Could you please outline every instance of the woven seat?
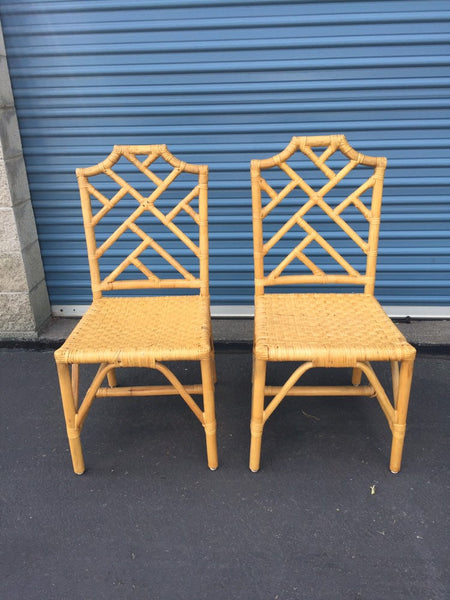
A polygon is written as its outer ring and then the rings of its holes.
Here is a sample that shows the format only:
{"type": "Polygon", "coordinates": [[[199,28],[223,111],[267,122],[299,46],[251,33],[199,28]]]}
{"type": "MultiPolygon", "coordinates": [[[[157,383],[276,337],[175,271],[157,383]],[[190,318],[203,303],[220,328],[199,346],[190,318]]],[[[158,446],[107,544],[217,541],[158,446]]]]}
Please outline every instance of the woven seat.
{"type": "Polygon", "coordinates": [[[257,336],[255,340],[255,357],[271,361],[285,361],[312,360],[315,366],[353,367],[359,361],[369,361],[406,360],[414,357],[415,349],[409,345],[404,337],[390,319],[373,296],[361,294],[292,294],[267,294],[256,297],[255,316],[257,336]]]}
{"type": "Polygon", "coordinates": [[[103,298],[95,301],[65,343],[56,353],[57,362],[78,363],[116,362],[123,366],[132,366],[153,367],[156,361],[181,360],[199,360],[209,357],[211,332],[209,327],[202,328],[209,310],[208,302],[202,296],[185,296],[169,297],[128,298],[103,298]],[[120,321],[120,329],[116,326],[120,321]]]}
{"type": "Polygon", "coordinates": [[[259,469],[263,428],[269,417],[287,395],[306,396],[376,396],[392,431],[390,468],[393,473],[400,470],[415,350],[391,321],[374,297],[375,277],[383,182],[386,159],[366,156],[356,152],[342,135],[316,137],[294,137],[285,150],[270,159],[251,161],[255,273],[255,320],[250,469],[255,472],[259,469]],[[314,367],[352,367],[352,386],[306,386],[295,385],[305,372],[314,367]],[[266,293],[267,286],[316,284],[363,286],[363,293],[332,292],[316,293],[266,293]],[[300,362],[283,386],[266,386],[266,366],[268,361],[300,362]],[[393,392],[392,403],[372,368],[371,361],[385,361],[391,364],[393,392]],[[317,168],[324,184],[310,183],[292,167],[293,158],[298,153],[306,164],[305,171],[317,168]],[[274,168],[288,176],[288,183],[279,191],[262,176],[262,171],[274,168]],[[359,265],[352,264],[355,248],[365,256],[364,273],[359,265]],[[333,231],[333,239],[342,239],[339,251],[326,239],[326,233],[333,231]],[[353,175],[358,166],[364,166],[369,175],[361,180],[353,175]],[[288,195],[297,192],[296,199],[277,215],[288,195]],[[361,225],[362,217],[368,222],[366,236],[361,225]],[[267,235],[265,229],[265,220],[272,223],[267,235]],[[339,168],[326,163],[333,158],[339,168]],[[342,183],[345,177],[351,178],[347,187],[342,183]],[[363,373],[369,382],[361,385],[363,373]],[[345,236],[354,246],[346,244],[345,236]],[[347,217],[350,208],[354,211],[347,217]]]}
{"type": "Polygon", "coordinates": [[[92,304],[66,341],[55,353],[67,431],[74,471],[80,475],[85,469],[80,439],[83,424],[95,398],[109,396],[180,395],[202,424],[205,432],[208,465],[212,470],[218,466],[214,401],[215,371],[209,300],[208,264],[207,201],[208,167],[178,161],[164,145],[152,146],[116,146],[108,158],[95,166],[77,170],[85,228],[93,296],[92,304]],[[123,367],[145,367],[160,371],[168,381],[168,385],[148,386],[117,386],[116,370],[123,367]],[[164,361],[200,361],[202,384],[183,385],[164,361]],[[79,404],[79,365],[99,362],[99,369],[83,399],[79,404]],[[193,395],[203,395],[203,409],[194,400],[193,395]],[[176,295],[161,294],[162,289],[178,290],[176,295]],[[188,294],[180,295],[181,289],[190,290],[188,294]],[[189,263],[183,264],[187,254],[190,258],[189,263]],[[168,192],[169,187],[176,180],[176,185],[168,192]],[[142,296],[136,296],[136,290],[141,290],[142,296]],[[159,160],[158,173],[154,167],[159,160]],[[106,378],[109,385],[102,386],[106,378]],[[187,174],[187,183],[182,177],[187,174]]]}

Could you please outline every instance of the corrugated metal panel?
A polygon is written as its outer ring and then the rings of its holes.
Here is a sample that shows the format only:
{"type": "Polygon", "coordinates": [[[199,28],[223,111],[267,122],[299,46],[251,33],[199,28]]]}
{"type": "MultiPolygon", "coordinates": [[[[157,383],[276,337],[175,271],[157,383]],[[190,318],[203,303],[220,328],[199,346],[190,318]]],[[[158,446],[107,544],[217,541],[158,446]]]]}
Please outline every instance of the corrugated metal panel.
{"type": "Polygon", "coordinates": [[[298,2],[290,1],[129,0],[0,2],[0,9],[32,197],[51,300],[56,305],[89,303],[91,295],[74,167],[92,165],[108,154],[114,144],[166,143],[174,154],[190,162],[210,164],[210,215],[211,291],[213,304],[252,304],[253,281],[249,160],[274,155],[289,142],[291,135],[345,133],[352,146],[366,153],[388,156],[376,294],[385,305],[434,306],[450,305],[450,193],[450,7],[447,0],[298,2]]]}

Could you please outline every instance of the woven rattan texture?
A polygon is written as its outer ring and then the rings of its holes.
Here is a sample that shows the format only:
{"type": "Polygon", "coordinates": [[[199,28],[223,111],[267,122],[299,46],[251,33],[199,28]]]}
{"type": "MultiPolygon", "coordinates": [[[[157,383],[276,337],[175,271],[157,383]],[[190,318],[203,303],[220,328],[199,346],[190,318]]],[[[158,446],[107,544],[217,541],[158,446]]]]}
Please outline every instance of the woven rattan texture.
{"type": "Polygon", "coordinates": [[[141,298],[101,298],[93,303],[62,347],[55,354],[56,362],[77,363],[94,363],[103,362],[119,364],[123,366],[152,366],[155,361],[174,360],[200,360],[208,356],[211,350],[210,342],[209,311],[208,299],[201,296],[165,296],[141,298]]]}
{"type": "Polygon", "coordinates": [[[308,392],[308,386],[296,386],[297,380],[312,367],[352,367],[352,386],[315,386],[319,394],[330,392],[345,395],[356,390],[376,396],[392,431],[390,470],[396,474],[400,469],[415,349],[409,345],[374,297],[375,280],[384,173],[386,166],[386,158],[366,156],[352,149],[343,135],[295,137],[281,153],[268,159],[251,161],[255,274],[255,335],[251,429],[250,468],[254,472],[260,468],[261,442],[264,424],[288,393],[308,392]],[[320,208],[367,256],[365,273],[359,273],[331,244],[333,236],[327,241],[308,221],[308,213],[313,208],[320,208]],[[264,244],[263,220],[298,185],[309,198],[282,227],[264,244]],[[364,293],[354,294],[345,293],[301,294],[295,293],[265,294],[265,286],[283,284],[364,284],[364,293]],[[269,275],[265,275],[264,259],[270,251],[297,224],[306,234],[269,275]],[[373,167],[373,174],[346,197],[339,197],[337,207],[325,201],[325,196],[359,165],[373,167]],[[318,190],[314,189],[285,162],[299,150],[330,180],[318,190]],[[289,361],[302,362],[280,389],[266,386],[266,361],[289,361]],[[338,275],[321,269],[304,251],[313,242],[319,244],[348,274],[338,275]],[[391,361],[394,404],[391,404],[369,361],[391,361]],[[275,193],[260,172],[274,167],[282,169],[293,180],[279,193],[275,193]],[[369,223],[368,239],[363,239],[345,219],[345,210],[351,203],[369,223]],[[325,162],[338,150],[350,160],[337,174],[325,162]],[[297,259],[310,270],[311,274],[283,274],[286,268],[297,259]],[[360,196],[370,189],[372,194],[369,208],[360,196]],[[363,372],[369,381],[369,389],[360,383],[363,372]],[[269,202],[262,206],[262,191],[269,195],[269,202]],[[274,396],[265,408],[265,395],[274,396]]]}
{"type": "Polygon", "coordinates": [[[268,294],[256,297],[255,316],[255,353],[258,358],[275,361],[313,361],[316,366],[354,366],[357,361],[398,360],[414,358],[415,350],[406,340],[389,318],[373,296],[362,294],[294,294],[268,294]]]}

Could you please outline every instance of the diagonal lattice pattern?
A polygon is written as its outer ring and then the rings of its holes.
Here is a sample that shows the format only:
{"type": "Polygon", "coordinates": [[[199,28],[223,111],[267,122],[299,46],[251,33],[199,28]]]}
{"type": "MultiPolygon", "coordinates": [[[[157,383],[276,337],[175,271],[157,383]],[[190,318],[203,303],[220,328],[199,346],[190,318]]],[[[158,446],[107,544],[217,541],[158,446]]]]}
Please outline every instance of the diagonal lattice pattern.
{"type": "Polygon", "coordinates": [[[342,135],[291,138],[291,143],[280,153],[268,159],[251,161],[255,279],[255,307],[250,461],[251,471],[259,471],[263,430],[267,421],[286,396],[376,396],[392,433],[390,468],[394,474],[400,471],[415,351],[391,321],[374,296],[377,251],[384,173],[387,160],[383,157],[373,157],[357,153],[342,135]],[[365,274],[359,273],[312,224],[315,213],[323,214],[343,231],[367,258],[365,274]],[[271,238],[264,244],[263,222],[273,210],[297,186],[306,194],[307,199],[271,238]],[[364,293],[266,293],[265,286],[291,283],[340,283],[364,285],[364,293]],[[307,371],[315,367],[335,368],[352,367],[351,385],[313,386],[296,384],[307,371]],[[293,228],[299,226],[306,235],[266,277],[263,258],[293,228]],[[326,183],[315,191],[286,161],[300,151],[320,172],[319,177],[325,176],[326,183]],[[314,263],[305,253],[307,247],[318,245],[346,271],[345,275],[328,274],[314,263]],[[282,386],[266,385],[267,362],[284,361],[299,363],[282,386]],[[324,198],[360,164],[373,168],[373,174],[362,183],[355,185],[355,176],[350,177],[352,192],[343,199],[338,198],[340,189],[324,198]],[[341,215],[350,205],[360,211],[369,224],[368,240],[364,240],[341,215]],[[291,181],[277,194],[261,175],[261,170],[276,166],[288,175],[291,181]],[[392,377],[392,402],[375,372],[369,361],[390,361],[392,377]],[[296,258],[311,271],[311,275],[283,275],[283,271],[296,258]],[[339,150],[348,161],[338,170],[332,169],[326,162],[339,150]],[[371,191],[370,209],[361,200],[361,194],[371,191]],[[264,191],[270,199],[266,206],[262,207],[261,196],[264,191]],[[362,383],[363,374],[368,385],[362,383]],[[318,154],[315,148],[324,148],[318,154]]]}
{"type": "Polygon", "coordinates": [[[177,160],[170,154],[165,146],[116,146],[108,159],[101,164],[101,174],[105,175],[120,188],[110,199],[96,188],[94,179],[99,169],[90,173],[88,168],[77,172],[82,197],[85,225],[87,232],[89,257],[91,268],[94,263],[93,284],[101,291],[117,289],[161,287],[201,287],[200,279],[192,274],[174,255],[164,248],[147,232],[139,224],[140,217],[151,215],[157,222],[169,230],[177,241],[181,242],[201,263],[202,253],[202,232],[200,212],[206,209],[206,192],[207,168],[188,164],[177,160]],[[166,214],[158,208],[157,201],[183,171],[198,174],[198,180],[191,190],[186,194],[166,214]],[[138,244],[114,269],[101,279],[98,262],[124,234],[130,232],[138,238],[138,244]],[[137,206],[108,236],[101,244],[97,244],[94,233],[95,228],[110,214],[121,200],[127,195],[136,200],[137,206]],[[113,167],[122,156],[151,182],[154,188],[149,195],[144,195],[133,185],[115,171],[113,167]],[[149,248],[176,271],[178,278],[172,279],[158,277],[142,260],[142,254],[149,248]],[[199,243],[194,242],[174,221],[178,215],[183,212],[190,217],[199,230],[199,243]],[[173,168],[162,178],[150,168],[156,160],[161,157],[173,168]],[[122,281],[117,279],[130,265],[144,275],[144,279],[122,281]],[[102,205],[94,215],[91,204],[92,197],[102,205]],[[198,199],[198,213],[190,203],[198,199]],[[139,159],[138,155],[144,155],[144,159],[139,159]]]}
{"type": "Polygon", "coordinates": [[[300,207],[262,247],[262,254],[264,258],[276,244],[294,227],[299,226],[305,234],[303,238],[265,278],[265,285],[289,282],[293,277],[282,273],[296,259],[306,266],[312,275],[298,275],[294,276],[298,282],[326,282],[331,278],[339,278],[339,282],[366,283],[365,276],[353,267],[336,248],[332,246],[308,219],[308,213],[316,206],[354,242],[367,257],[370,252],[369,240],[365,241],[341,215],[351,204],[359,211],[370,226],[380,218],[360,199],[364,193],[372,191],[378,178],[375,171],[334,207],[328,202],[325,196],[335,189],[360,163],[360,155],[349,158],[345,165],[337,172],[327,165],[327,161],[340,149],[341,141],[337,135],[327,140],[327,144],[320,154],[314,151],[305,137],[298,148],[327,179],[326,183],[316,190],[285,161],[275,160],[274,164],[286,174],[290,180],[279,193],[259,173],[254,182],[269,198],[269,202],[261,209],[261,221],[267,218],[278,205],[298,186],[306,195],[307,199],[300,207]],[[316,243],[345,271],[344,275],[329,275],[309,257],[305,251],[312,242],[316,243]]]}
{"type": "MultiPolygon", "coordinates": [[[[115,396],[142,396],[179,395],[201,423],[204,429],[208,467],[214,471],[218,465],[214,400],[215,366],[209,303],[207,195],[208,185],[208,166],[184,163],[170,153],[166,146],[116,146],[106,160],[92,167],[77,169],[93,292],[93,303],[63,345],[55,353],[68,439],[74,472],[81,475],[85,468],[80,436],[87,416],[96,398],[115,396]],[[154,239],[156,230],[165,229],[183,246],[193,253],[199,260],[199,278],[195,277],[170,253],[154,239]],[[120,386],[115,372],[124,367],[146,367],[157,371],[167,379],[167,385],[120,386]],[[123,235],[126,249],[129,237],[136,237],[140,243],[102,280],[98,261],[115,243],[117,255],[125,245],[117,242],[123,235]],[[201,384],[184,385],[163,362],[180,360],[200,361],[201,384]],[[136,297],[131,294],[103,298],[103,291],[128,289],[163,288],[197,288],[197,294],[159,294],[136,297]],[[181,277],[177,279],[160,278],[143,263],[143,254],[148,248],[175,269],[181,277]],[[186,194],[179,194],[179,185],[173,194],[162,195],[182,172],[190,173],[196,182],[186,194]],[[101,363],[83,398],[80,397],[80,365],[101,363]],[[173,222],[181,212],[185,212],[198,230],[198,243],[194,242],[173,222]],[[142,273],[146,279],[118,281],[118,277],[130,266],[142,273]],[[94,185],[92,179],[107,181],[106,190],[111,189],[111,180],[119,188],[110,199],[94,185]],[[124,197],[130,195],[134,210],[126,216],[114,209],[124,197]],[[130,181],[119,175],[114,165],[123,157],[126,173],[133,172],[130,181]],[[161,157],[165,174],[162,178],[155,171],[154,162],[161,157]],[[152,223],[152,236],[145,232],[144,228],[149,219],[152,223]],[[94,198],[101,204],[95,215],[92,206],[94,198]],[[102,224],[97,233],[102,242],[98,246],[94,228],[102,224]],[[202,395],[202,408],[192,396],[202,395]],[[133,183],[144,175],[143,187],[133,183]],[[198,211],[193,208],[193,199],[198,199],[198,211]],[[112,233],[104,234],[109,226],[113,228],[112,233]],[[178,199],[173,207],[173,198],[178,199]]],[[[131,210],[128,202],[124,211],[131,210]]]]}

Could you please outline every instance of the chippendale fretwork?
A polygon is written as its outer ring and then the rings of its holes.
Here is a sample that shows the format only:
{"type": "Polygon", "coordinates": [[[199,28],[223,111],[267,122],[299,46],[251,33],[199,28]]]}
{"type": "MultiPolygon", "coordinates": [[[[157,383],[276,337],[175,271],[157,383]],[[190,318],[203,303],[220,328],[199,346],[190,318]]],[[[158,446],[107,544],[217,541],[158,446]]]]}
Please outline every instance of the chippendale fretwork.
{"type": "MultiPolygon", "coordinates": [[[[250,470],[256,471],[260,468],[262,435],[267,421],[286,396],[356,396],[377,397],[392,433],[390,468],[393,473],[400,471],[415,350],[390,320],[374,296],[375,277],[383,182],[386,161],[385,157],[372,157],[360,154],[351,148],[343,135],[294,137],[284,151],[268,159],[251,161],[252,185],[255,277],[255,303],[251,429],[250,470]],[[366,271],[360,274],[314,227],[315,212],[322,212],[330,219],[324,231],[336,224],[366,257],[366,271]],[[264,219],[298,186],[308,198],[265,244],[263,234],[264,219]],[[297,385],[304,374],[312,368],[352,368],[351,385],[297,385]],[[292,227],[301,227],[302,239],[267,276],[264,270],[264,258],[292,227]],[[280,284],[303,284],[364,284],[364,292],[294,291],[266,293],[265,286],[280,284]],[[287,162],[295,152],[302,153],[317,169],[327,182],[315,191],[287,162]],[[337,275],[320,268],[305,252],[310,244],[320,246],[346,273],[337,275]],[[294,370],[282,386],[266,385],[267,365],[271,362],[295,363],[294,370]],[[368,222],[368,239],[364,240],[343,217],[344,210],[352,204],[368,222]],[[278,194],[261,175],[261,170],[278,167],[291,179],[278,194]],[[371,362],[390,362],[392,375],[392,402],[377,376],[371,362]],[[373,167],[373,173],[362,183],[351,175],[352,186],[345,184],[335,191],[335,187],[359,165],[373,167]],[[310,274],[287,275],[283,272],[296,258],[309,269],[310,274]],[[337,150],[348,159],[340,170],[333,170],[327,162],[337,150]],[[366,206],[360,197],[367,191],[371,194],[370,206],[366,206]],[[337,192],[349,188],[353,190],[345,199],[337,192]],[[270,197],[264,207],[261,200],[262,191],[270,197]]],[[[285,239],[278,249],[285,247],[289,241],[285,239]]],[[[330,270],[337,267],[327,258],[325,262],[332,265],[330,270]]]]}
{"type": "Polygon", "coordinates": [[[254,215],[256,219],[255,244],[261,242],[261,247],[254,250],[262,260],[277,243],[297,224],[307,235],[283,259],[268,275],[264,275],[264,270],[260,270],[260,279],[263,285],[276,285],[286,283],[346,283],[367,285],[375,277],[374,269],[376,257],[381,202],[374,202],[375,195],[380,196],[385,166],[385,160],[365,156],[354,151],[349,145],[344,136],[329,136],[325,137],[298,138],[294,137],[288,147],[277,156],[261,161],[252,161],[252,180],[254,204],[254,215]],[[319,207],[361,250],[367,257],[366,274],[361,274],[308,222],[307,214],[315,206],[319,207]],[[309,197],[302,205],[265,244],[262,239],[262,222],[297,186],[309,197]],[[332,190],[359,164],[374,166],[374,172],[360,185],[334,208],[324,198],[332,190]],[[314,190],[286,161],[297,151],[302,152],[329,180],[318,190],[314,190]],[[328,274],[305,254],[305,249],[313,242],[319,244],[347,273],[343,275],[328,274]],[[369,237],[367,242],[351,227],[341,215],[351,203],[369,223],[369,237]],[[291,180],[278,194],[261,175],[261,169],[265,169],[278,166],[291,180]],[[349,159],[345,166],[335,173],[325,162],[338,150],[349,159]],[[291,264],[296,258],[310,270],[312,274],[283,275],[283,271],[291,264]],[[372,188],[372,201],[370,209],[361,201],[360,196],[372,188]],[[261,205],[261,194],[263,190],[271,199],[263,208],[261,205]],[[314,153],[313,147],[326,147],[320,154],[314,153]]]}
{"type": "MultiPolygon", "coordinates": [[[[214,470],[218,465],[214,400],[215,366],[210,313],[208,277],[208,217],[207,213],[208,169],[207,165],[193,165],[179,160],[169,152],[165,145],[116,146],[106,160],[92,167],[77,169],[86,237],[93,294],[93,302],[62,346],[55,353],[69,445],[74,472],[82,475],[85,466],[81,444],[81,432],[92,405],[97,398],[126,396],[180,396],[202,424],[205,436],[208,466],[214,470]],[[122,385],[116,374],[125,368],[144,368],[156,370],[168,381],[163,385],[122,385]],[[130,238],[139,240],[136,246],[120,263],[102,278],[99,265],[100,258],[127,232],[115,249],[130,248],[130,238]],[[201,383],[184,385],[165,362],[194,361],[200,363],[201,383]],[[176,246],[185,245],[199,261],[199,277],[195,276],[175,258],[173,238],[176,246]],[[132,290],[150,288],[197,288],[197,293],[108,294],[102,292],[113,290],[132,290]],[[151,257],[158,266],[162,259],[177,271],[178,279],[160,278],[142,261],[151,257]],[[80,365],[99,364],[98,369],[83,398],[80,392],[80,365]],[[188,215],[189,230],[195,237],[195,242],[173,222],[182,211],[188,215]],[[165,192],[182,172],[191,174],[187,188],[178,184],[162,198],[165,192]],[[108,190],[112,181],[119,186],[110,199],[98,189],[106,180],[108,190]],[[117,280],[129,265],[139,279],[117,280]],[[171,238],[170,253],[153,238],[161,234],[164,240],[171,238]],[[155,173],[155,162],[159,157],[164,161],[162,177],[155,173]],[[122,210],[115,210],[118,204],[126,196],[122,210]],[[99,226],[97,233],[101,243],[97,243],[94,229],[99,226]],[[152,228],[150,234],[145,232],[150,220],[152,228]],[[197,395],[203,396],[200,402],[193,398],[197,395]],[[121,165],[114,167],[122,159],[121,165]]],[[[183,246],[180,252],[186,254],[183,246]]]]}
{"type": "Polygon", "coordinates": [[[98,165],[84,169],[76,169],[81,195],[93,289],[94,294],[108,290],[168,287],[187,288],[201,288],[207,268],[203,265],[205,253],[202,249],[202,243],[206,238],[207,234],[202,223],[206,222],[207,182],[207,167],[202,165],[192,165],[178,160],[168,151],[166,145],[154,145],[150,146],[115,146],[113,151],[107,159],[98,165]],[[166,227],[200,260],[200,278],[196,277],[150,235],[139,226],[138,220],[146,211],[166,227]],[[98,261],[127,230],[132,232],[140,239],[140,243],[116,268],[101,279],[98,261]],[[137,207],[109,236],[101,245],[97,245],[94,232],[96,227],[102,220],[128,193],[137,201],[137,207]],[[182,172],[186,172],[198,174],[198,183],[166,215],[157,207],[156,202],[182,172]],[[153,183],[156,187],[148,196],[144,196],[132,185],[114,171],[113,167],[122,156],[125,158],[153,183]],[[160,278],[145,265],[140,258],[141,254],[149,247],[171,265],[182,277],[173,279],[160,278]],[[183,210],[199,227],[199,241],[198,245],[175,224],[174,220],[183,210]],[[91,178],[99,174],[105,174],[120,187],[110,200],[96,188],[91,178]],[[173,167],[165,178],[161,179],[150,167],[160,157],[173,167]],[[131,264],[144,275],[145,279],[118,281],[117,279],[131,264]],[[92,210],[91,201],[92,196],[103,205],[94,215],[92,210]],[[191,202],[198,197],[198,212],[191,206],[191,202]],[[145,155],[144,160],[138,160],[138,155],[145,155]]]}

